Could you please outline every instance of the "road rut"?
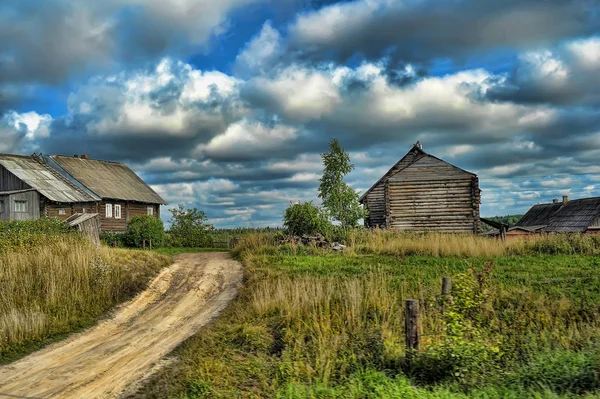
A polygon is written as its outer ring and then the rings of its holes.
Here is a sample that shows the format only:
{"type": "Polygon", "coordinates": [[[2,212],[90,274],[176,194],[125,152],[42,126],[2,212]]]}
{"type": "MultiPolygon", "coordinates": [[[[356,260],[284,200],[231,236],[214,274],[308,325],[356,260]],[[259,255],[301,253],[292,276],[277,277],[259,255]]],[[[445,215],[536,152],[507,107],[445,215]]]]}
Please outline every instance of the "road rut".
{"type": "Polygon", "coordinates": [[[81,333],[43,349],[9,365],[0,367],[0,398],[117,398],[127,387],[143,378],[156,362],[173,350],[177,345],[195,333],[221,311],[235,296],[242,277],[242,266],[226,253],[197,253],[180,255],[175,258],[176,263],[162,271],[151,283],[147,289],[132,300],[118,308],[113,317],[81,333]]]}

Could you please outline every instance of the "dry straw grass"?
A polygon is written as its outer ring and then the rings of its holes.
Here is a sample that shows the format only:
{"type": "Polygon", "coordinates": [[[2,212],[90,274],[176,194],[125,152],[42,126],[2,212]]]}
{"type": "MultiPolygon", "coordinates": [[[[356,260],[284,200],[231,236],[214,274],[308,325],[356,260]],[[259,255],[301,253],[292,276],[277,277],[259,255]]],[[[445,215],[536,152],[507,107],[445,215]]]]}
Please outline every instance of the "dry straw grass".
{"type": "Polygon", "coordinates": [[[66,235],[52,240],[46,245],[38,245],[26,250],[18,249],[0,254],[0,357],[32,342],[45,340],[56,334],[65,333],[88,324],[116,304],[128,298],[145,286],[150,277],[169,262],[168,257],[148,252],[117,250],[106,248],[99,249],[87,241],[77,236],[66,235]]]}

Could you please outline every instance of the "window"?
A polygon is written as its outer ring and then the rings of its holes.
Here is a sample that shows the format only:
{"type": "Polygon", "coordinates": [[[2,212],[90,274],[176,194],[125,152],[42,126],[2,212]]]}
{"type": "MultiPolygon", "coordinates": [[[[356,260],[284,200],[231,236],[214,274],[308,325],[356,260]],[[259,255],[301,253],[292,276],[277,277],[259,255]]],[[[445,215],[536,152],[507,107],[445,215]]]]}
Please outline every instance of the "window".
{"type": "Polygon", "coordinates": [[[105,205],[106,213],[106,218],[112,218],[112,204],[107,204],[105,205]]]}
{"type": "Polygon", "coordinates": [[[153,214],[154,216],[154,207],[147,207],[147,214],[152,216],[153,214]]]}
{"type": "Polygon", "coordinates": [[[66,208],[60,208],[58,214],[61,215],[66,215],[66,208]]]}
{"type": "Polygon", "coordinates": [[[15,212],[24,213],[28,212],[27,211],[27,201],[15,201],[15,212]]]}
{"type": "Polygon", "coordinates": [[[114,213],[114,217],[117,219],[121,219],[121,205],[115,205],[114,213]]]}
{"type": "Polygon", "coordinates": [[[82,207],[82,213],[85,214],[86,212],[86,207],[82,207]]]}
{"type": "Polygon", "coordinates": [[[4,211],[4,200],[0,200],[0,213],[3,213],[4,211]]]}

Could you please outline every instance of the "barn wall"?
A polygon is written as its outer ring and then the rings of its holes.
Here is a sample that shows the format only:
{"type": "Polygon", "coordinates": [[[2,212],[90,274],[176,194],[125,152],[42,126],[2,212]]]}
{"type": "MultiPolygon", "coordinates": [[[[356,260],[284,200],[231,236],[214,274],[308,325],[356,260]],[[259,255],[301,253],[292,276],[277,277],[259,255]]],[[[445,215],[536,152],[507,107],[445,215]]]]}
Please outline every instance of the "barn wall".
{"type": "Polygon", "coordinates": [[[7,221],[8,219],[9,214],[8,210],[9,204],[9,196],[7,195],[0,195],[0,220],[3,221],[7,221]]]}
{"type": "Polygon", "coordinates": [[[368,217],[365,221],[365,226],[373,228],[377,227],[384,228],[386,220],[385,219],[385,183],[381,182],[376,187],[371,190],[365,199],[364,204],[369,213],[368,217]]]}
{"type": "Polygon", "coordinates": [[[65,220],[74,214],[79,213],[83,213],[83,208],[86,207],[86,213],[97,213],[98,207],[96,203],[55,203],[48,201],[46,201],[43,213],[49,217],[55,217],[60,219],[65,220]],[[64,209],[65,213],[60,215],[60,209],[64,209]]]}
{"type": "Polygon", "coordinates": [[[476,233],[479,229],[479,207],[480,197],[477,177],[433,157],[425,157],[390,178],[385,186],[386,224],[389,228],[413,231],[430,231],[470,233],[476,233]]]}
{"type": "Polygon", "coordinates": [[[386,173],[376,185],[370,189],[370,191],[363,200],[363,204],[369,212],[369,216],[365,221],[365,227],[376,228],[374,227],[386,228],[385,206],[385,186],[387,179],[396,174],[403,169],[419,158],[425,156],[425,154],[417,149],[413,149],[408,153],[386,173]]]}
{"type": "Polygon", "coordinates": [[[33,190],[25,192],[12,194],[8,195],[8,201],[4,203],[5,211],[8,211],[8,220],[32,220],[40,218],[39,193],[33,190]],[[26,212],[16,212],[14,203],[18,201],[26,201],[26,212]]]}
{"type": "Polygon", "coordinates": [[[19,178],[2,166],[0,164],[0,191],[10,191],[27,189],[31,188],[31,187],[19,179],[19,178]]]}

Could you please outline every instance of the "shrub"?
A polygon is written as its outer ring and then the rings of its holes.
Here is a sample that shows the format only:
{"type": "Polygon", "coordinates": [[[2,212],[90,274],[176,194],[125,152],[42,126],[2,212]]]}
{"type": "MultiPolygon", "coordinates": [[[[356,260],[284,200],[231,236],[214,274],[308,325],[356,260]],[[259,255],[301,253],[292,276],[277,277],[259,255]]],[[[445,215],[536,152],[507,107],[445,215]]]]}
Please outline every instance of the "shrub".
{"type": "Polygon", "coordinates": [[[53,240],[70,233],[75,234],[65,223],[56,218],[44,217],[36,220],[18,221],[8,221],[4,222],[0,221],[0,252],[13,250],[21,248],[30,248],[39,244],[46,243],[50,240],[53,240]]]}
{"type": "Polygon", "coordinates": [[[114,246],[116,242],[116,247],[122,247],[126,246],[124,239],[124,233],[112,232],[101,232],[100,234],[100,238],[102,243],[108,246],[114,246]]]}
{"type": "Polygon", "coordinates": [[[151,242],[153,246],[161,246],[164,238],[164,226],[162,220],[153,216],[147,215],[135,216],[130,220],[123,238],[127,246],[134,247],[142,247],[144,240],[149,244],[151,242]]]}
{"type": "Polygon", "coordinates": [[[317,233],[326,234],[329,228],[329,224],[326,219],[322,210],[310,202],[303,202],[305,203],[292,204],[285,210],[284,217],[284,226],[287,230],[289,234],[296,235],[313,235],[317,233]]]}
{"type": "Polygon", "coordinates": [[[212,244],[212,238],[211,233],[215,228],[207,222],[208,218],[204,212],[195,208],[186,210],[182,203],[177,208],[169,209],[172,215],[170,221],[171,227],[168,233],[171,247],[210,247],[212,244]]]}

